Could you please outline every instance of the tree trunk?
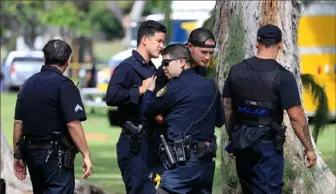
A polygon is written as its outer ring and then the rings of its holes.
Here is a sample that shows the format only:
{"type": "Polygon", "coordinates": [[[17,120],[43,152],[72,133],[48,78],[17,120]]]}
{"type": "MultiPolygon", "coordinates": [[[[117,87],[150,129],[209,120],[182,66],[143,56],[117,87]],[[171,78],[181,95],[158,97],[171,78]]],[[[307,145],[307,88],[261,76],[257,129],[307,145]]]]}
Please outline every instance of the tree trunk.
{"type": "MultiPolygon", "coordinates": [[[[302,86],[300,78],[299,53],[297,42],[297,36],[298,22],[301,10],[301,3],[297,1],[234,1],[223,1],[217,0],[216,9],[216,21],[214,31],[218,44],[218,54],[217,77],[218,87],[222,90],[229,69],[232,65],[239,62],[243,59],[255,55],[256,50],[255,46],[257,33],[257,30],[261,25],[270,23],[279,26],[283,33],[284,45],[277,58],[278,62],[293,73],[297,81],[301,96],[302,94],[302,86]]],[[[318,155],[317,166],[311,170],[306,169],[304,162],[303,148],[292,128],[287,114],[285,113],[284,121],[287,127],[287,137],[285,147],[286,162],[284,193],[313,193],[330,194],[336,192],[335,184],[336,182],[335,177],[326,165],[320,155],[318,155]],[[291,179],[288,177],[295,177],[291,179]]],[[[229,168],[234,162],[224,150],[221,150],[222,156],[223,189],[223,193],[235,193],[239,187],[236,176],[229,168]]],[[[227,136],[224,128],[222,128],[221,146],[223,149],[227,141],[227,136]]]]}
{"type": "MultiPolygon", "coordinates": [[[[14,174],[13,167],[13,153],[9,143],[8,142],[2,129],[1,122],[0,123],[1,143],[0,147],[1,147],[0,170],[0,177],[4,179],[6,183],[6,193],[15,194],[32,194],[32,187],[30,177],[27,168],[27,176],[25,180],[21,181],[16,178],[14,174]]],[[[97,186],[89,184],[87,182],[76,179],[75,184],[75,194],[112,194],[114,193],[104,191],[97,186]]]]}

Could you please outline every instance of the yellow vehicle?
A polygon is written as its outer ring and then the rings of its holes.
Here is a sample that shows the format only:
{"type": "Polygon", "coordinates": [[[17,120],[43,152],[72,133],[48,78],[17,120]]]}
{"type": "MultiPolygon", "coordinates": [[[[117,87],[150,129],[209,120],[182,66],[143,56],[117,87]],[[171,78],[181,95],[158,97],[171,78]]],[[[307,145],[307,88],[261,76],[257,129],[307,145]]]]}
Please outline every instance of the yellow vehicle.
{"type": "MultiPolygon", "coordinates": [[[[330,1],[330,2],[312,4],[305,8],[299,21],[298,38],[298,42],[300,50],[301,68],[302,74],[309,74],[313,75],[316,82],[324,88],[328,98],[329,110],[330,115],[335,120],[336,110],[336,104],[335,100],[336,96],[336,42],[336,15],[335,2],[330,1]]],[[[306,111],[308,117],[314,117],[317,104],[313,99],[312,93],[305,87],[303,93],[303,98],[306,111]]]]}

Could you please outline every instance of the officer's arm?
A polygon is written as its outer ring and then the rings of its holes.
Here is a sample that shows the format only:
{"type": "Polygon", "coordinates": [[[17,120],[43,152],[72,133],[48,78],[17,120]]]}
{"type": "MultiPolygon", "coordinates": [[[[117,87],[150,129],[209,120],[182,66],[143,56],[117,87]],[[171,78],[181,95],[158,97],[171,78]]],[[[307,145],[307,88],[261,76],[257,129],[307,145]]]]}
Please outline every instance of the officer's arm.
{"type": "Polygon", "coordinates": [[[222,98],[224,110],[225,116],[225,127],[228,134],[230,136],[232,132],[233,123],[232,110],[232,103],[231,92],[231,88],[230,84],[231,84],[230,80],[232,68],[231,68],[229,72],[228,76],[223,89],[222,98]]]}
{"type": "Polygon", "coordinates": [[[20,89],[17,99],[15,109],[14,121],[13,132],[13,151],[15,152],[19,151],[20,148],[19,147],[17,144],[20,140],[23,134],[23,121],[22,114],[23,112],[21,104],[22,96],[22,89],[20,89]]]}
{"type": "Polygon", "coordinates": [[[296,81],[293,75],[289,71],[285,71],[287,72],[281,74],[280,81],[279,91],[281,104],[282,108],[287,111],[292,126],[297,136],[300,140],[306,150],[313,150],[313,147],[309,130],[309,125],[305,115],[303,107],[302,108],[299,92],[296,81]]]}
{"type": "Polygon", "coordinates": [[[132,69],[131,65],[127,64],[119,64],[121,65],[117,66],[109,82],[108,87],[106,94],[106,104],[109,106],[117,106],[123,104],[129,103],[130,102],[136,104],[139,102],[139,95],[143,95],[144,91],[140,89],[140,86],[138,86],[130,88],[131,84],[132,74],[132,69]]]}
{"type": "Polygon", "coordinates": [[[165,87],[161,90],[161,94],[160,91],[156,94],[154,92],[147,90],[144,95],[143,98],[143,105],[144,103],[143,109],[145,117],[153,118],[160,114],[164,113],[168,110],[175,104],[176,100],[175,94],[174,93],[174,89],[176,88],[170,87],[165,87]]]}
{"type": "Polygon", "coordinates": [[[60,89],[60,100],[61,108],[65,117],[68,129],[71,137],[76,146],[82,154],[84,158],[89,158],[90,156],[88,147],[83,128],[80,121],[84,121],[87,119],[84,107],[78,90],[72,82],[71,80],[67,80],[62,83],[60,89]]]}
{"type": "Polygon", "coordinates": [[[229,135],[231,134],[233,125],[232,120],[232,99],[228,97],[224,97],[223,102],[224,109],[225,115],[225,127],[228,134],[229,135]]]}
{"type": "Polygon", "coordinates": [[[300,140],[303,145],[307,151],[310,150],[314,150],[313,145],[311,139],[309,127],[302,105],[298,105],[300,106],[296,106],[288,108],[287,111],[288,115],[290,119],[291,124],[297,136],[300,140]]]}

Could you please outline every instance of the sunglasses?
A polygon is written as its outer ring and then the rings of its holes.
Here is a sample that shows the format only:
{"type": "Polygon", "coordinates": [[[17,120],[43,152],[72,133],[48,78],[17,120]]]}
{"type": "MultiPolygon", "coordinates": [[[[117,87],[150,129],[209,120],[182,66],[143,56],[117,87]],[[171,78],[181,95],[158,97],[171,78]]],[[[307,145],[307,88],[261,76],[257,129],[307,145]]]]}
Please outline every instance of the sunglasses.
{"type": "Polygon", "coordinates": [[[169,66],[170,62],[176,60],[183,59],[184,57],[180,58],[174,59],[166,59],[162,60],[162,63],[161,64],[165,67],[169,66]]]}

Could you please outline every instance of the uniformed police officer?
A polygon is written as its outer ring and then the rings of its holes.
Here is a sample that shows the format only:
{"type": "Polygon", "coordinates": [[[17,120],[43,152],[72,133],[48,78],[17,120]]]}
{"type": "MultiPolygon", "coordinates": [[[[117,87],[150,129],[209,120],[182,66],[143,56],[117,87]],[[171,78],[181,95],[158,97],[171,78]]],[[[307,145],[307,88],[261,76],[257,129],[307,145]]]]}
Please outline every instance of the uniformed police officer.
{"type": "Polygon", "coordinates": [[[149,81],[156,71],[156,68],[150,59],[159,57],[164,42],[166,30],[165,26],[155,21],[149,20],[142,23],[139,27],[137,38],[137,42],[138,46],[136,50],[133,50],[132,56],[124,60],[120,64],[115,70],[113,75],[110,80],[107,91],[106,98],[106,102],[108,106],[118,106],[119,121],[119,125],[123,128],[117,144],[117,150],[118,164],[121,171],[127,193],[142,194],[148,194],[156,192],[154,183],[150,182],[149,178],[148,159],[147,155],[148,149],[148,143],[146,137],[135,130],[131,130],[128,120],[135,128],[143,123],[143,118],[140,113],[141,99],[148,86],[149,81]]]}
{"type": "MultiPolygon", "coordinates": [[[[213,55],[216,44],[214,36],[211,31],[204,27],[200,27],[195,29],[191,32],[187,43],[186,44],[192,56],[193,61],[191,65],[195,72],[200,75],[206,77],[206,67],[213,55]]],[[[153,119],[147,121],[151,122],[146,126],[155,130],[151,137],[151,142],[150,146],[153,147],[153,146],[157,147],[160,143],[159,135],[165,130],[165,126],[160,125],[163,121],[163,117],[160,115],[153,119]]],[[[170,79],[169,75],[165,75],[162,64],[158,69],[156,73],[156,85],[154,91],[156,93],[166,85],[170,79]]],[[[164,170],[161,164],[160,159],[155,148],[149,150],[149,155],[150,153],[152,159],[151,162],[152,171],[158,174],[162,174],[164,170]]],[[[216,141],[216,137],[214,137],[214,141],[216,141]]]]}
{"type": "Polygon", "coordinates": [[[232,140],[232,146],[236,160],[236,167],[241,186],[244,194],[278,193],[282,193],[284,165],[283,146],[285,139],[285,127],[281,126],[283,121],[283,111],[286,110],[289,116],[292,126],[305,148],[307,156],[309,168],[315,165],[316,161],[316,155],[310,138],[309,127],[301,103],[298,88],[294,77],[291,72],[282,67],[276,60],[277,56],[282,44],[282,31],[276,26],[269,24],[259,28],[257,35],[257,55],[247,59],[231,67],[223,92],[224,105],[226,120],[226,127],[232,140]]]}
{"type": "Polygon", "coordinates": [[[83,178],[90,176],[92,167],[90,155],[81,122],[86,120],[86,114],[78,90],[71,80],[63,75],[70,62],[71,48],[67,43],[61,40],[55,39],[48,42],[43,48],[45,63],[40,72],[29,78],[21,88],[18,95],[15,112],[15,117],[13,133],[14,147],[14,172],[16,177],[21,180],[25,179],[26,173],[25,163],[27,165],[35,194],[50,193],[73,193],[75,184],[74,173],[74,159],[76,154],[79,150],[83,156],[83,178]]]}
{"type": "Polygon", "coordinates": [[[216,151],[216,144],[212,142],[214,135],[215,126],[220,127],[224,124],[224,112],[220,100],[220,94],[214,81],[203,77],[197,74],[191,66],[193,62],[188,48],[183,44],[174,44],[165,48],[162,52],[163,61],[162,62],[164,73],[172,79],[167,85],[155,94],[154,92],[156,78],[150,81],[150,85],[143,98],[143,107],[144,115],[148,117],[153,118],[162,113],[164,118],[164,125],[167,126],[166,138],[170,148],[164,150],[176,150],[166,155],[165,165],[166,169],[162,177],[159,190],[159,193],[211,193],[214,174],[215,162],[213,161],[216,151]],[[170,162],[169,158],[174,158],[175,162],[170,162]]]}

